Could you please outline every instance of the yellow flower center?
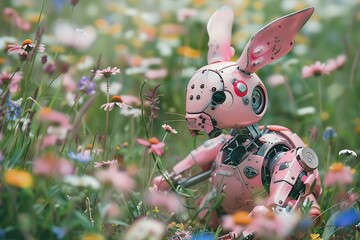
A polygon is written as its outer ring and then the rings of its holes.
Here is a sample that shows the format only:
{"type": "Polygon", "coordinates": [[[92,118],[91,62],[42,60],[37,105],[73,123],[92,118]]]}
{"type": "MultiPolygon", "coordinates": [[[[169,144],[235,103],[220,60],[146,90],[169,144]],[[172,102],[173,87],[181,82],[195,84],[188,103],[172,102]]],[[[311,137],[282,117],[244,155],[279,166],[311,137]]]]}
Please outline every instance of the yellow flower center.
{"type": "Polygon", "coordinates": [[[32,44],[33,43],[31,39],[26,39],[22,42],[22,46],[29,44],[32,44]]]}
{"type": "Polygon", "coordinates": [[[115,149],[116,151],[120,151],[121,149],[121,147],[120,146],[116,146],[115,149]]]}
{"type": "Polygon", "coordinates": [[[244,211],[239,211],[233,214],[233,220],[235,224],[240,225],[247,225],[251,223],[252,222],[252,218],[250,217],[248,212],[244,211]]]}
{"type": "Polygon", "coordinates": [[[330,171],[335,172],[341,172],[343,170],[344,166],[342,163],[340,163],[336,162],[338,163],[333,163],[329,168],[330,171]]]}
{"type": "Polygon", "coordinates": [[[269,210],[269,211],[266,212],[265,216],[269,219],[270,219],[274,220],[276,216],[274,212],[269,210]]]}
{"type": "Polygon", "coordinates": [[[110,100],[110,102],[123,102],[123,100],[121,96],[115,95],[117,96],[113,96],[110,100]]]}
{"type": "Polygon", "coordinates": [[[45,116],[49,114],[53,111],[50,107],[46,107],[42,109],[39,114],[41,116],[45,116]]]}
{"type": "Polygon", "coordinates": [[[89,150],[93,149],[93,145],[92,144],[88,144],[85,146],[85,150],[89,150]]]}
{"type": "Polygon", "coordinates": [[[153,138],[149,138],[148,141],[150,144],[156,144],[160,142],[156,137],[151,137],[153,138]]]}

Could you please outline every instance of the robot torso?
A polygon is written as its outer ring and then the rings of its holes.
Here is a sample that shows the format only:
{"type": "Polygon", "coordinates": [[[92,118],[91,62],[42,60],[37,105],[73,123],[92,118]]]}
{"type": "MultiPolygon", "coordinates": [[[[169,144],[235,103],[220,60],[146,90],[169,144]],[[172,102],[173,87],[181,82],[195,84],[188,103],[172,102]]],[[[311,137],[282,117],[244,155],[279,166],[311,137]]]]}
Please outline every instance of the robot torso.
{"type": "Polygon", "coordinates": [[[232,132],[232,137],[223,145],[221,150],[216,157],[212,177],[212,183],[216,192],[226,194],[222,207],[225,212],[230,214],[240,210],[251,211],[255,205],[255,201],[257,197],[265,197],[269,195],[269,187],[274,166],[277,156],[292,149],[305,146],[302,140],[288,129],[280,126],[265,126],[253,136],[247,132],[245,134],[240,132],[232,132]]]}

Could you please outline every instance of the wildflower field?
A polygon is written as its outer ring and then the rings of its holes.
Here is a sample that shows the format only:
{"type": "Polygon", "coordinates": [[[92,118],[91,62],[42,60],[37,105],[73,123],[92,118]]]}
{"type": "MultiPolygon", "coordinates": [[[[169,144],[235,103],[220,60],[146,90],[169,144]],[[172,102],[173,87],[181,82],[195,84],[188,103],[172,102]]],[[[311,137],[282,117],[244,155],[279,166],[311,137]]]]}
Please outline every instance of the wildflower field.
{"type": "MultiPolygon", "coordinates": [[[[185,97],[188,82],[196,70],[207,64],[208,39],[206,24],[213,12],[224,4],[230,6],[235,14],[231,41],[235,51],[233,62],[237,60],[249,39],[266,24],[277,18],[307,7],[315,7],[314,13],[296,37],[291,53],[256,72],[267,88],[269,101],[267,112],[258,125],[275,124],[289,128],[317,153],[323,193],[318,199],[322,213],[320,223],[313,228],[307,217],[296,218],[293,224],[269,215],[261,239],[289,239],[292,232],[302,232],[302,239],[360,239],[360,183],[359,179],[360,127],[360,0],[271,0],[223,0],[219,1],[189,0],[182,1],[162,0],[139,1],[135,0],[1,0],[0,8],[0,239],[73,239],[92,240],[115,239],[141,239],[208,240],[217,239],[237,227],[245,227],[255,220],[243,212],[223,216],[222,223],[216,228],[209,226],[209,217],[199,220],[199,199],[211,189],[209,179],[188,188],[178,188],[168,192],[158,191],[152,180],[156,177],[171,171],[173,166],[208,139],[205,134],[192,137],[185,123],[185,97]]],[[[214,209],[222,203],[220,197],[211,208],[214,209]]],[[[201,169],[193,168],[188,176],[198,173],[201,169]]]]}

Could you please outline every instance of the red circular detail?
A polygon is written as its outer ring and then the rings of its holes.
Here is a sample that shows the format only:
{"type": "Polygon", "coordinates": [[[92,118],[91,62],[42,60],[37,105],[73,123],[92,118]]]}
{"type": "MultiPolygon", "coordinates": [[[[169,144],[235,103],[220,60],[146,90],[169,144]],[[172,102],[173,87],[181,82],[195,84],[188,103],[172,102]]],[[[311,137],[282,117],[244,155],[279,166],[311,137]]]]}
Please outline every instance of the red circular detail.
{"type": "Polygon", "coordinates": [[[248,91],[248,88],[245,82],[240,80],[239,80],[234,83],[233,82],[234,91],[237,96],[242,97],[246,95],[248,91]],[[244,88],[241,91],[238,89],[244,88]]]}

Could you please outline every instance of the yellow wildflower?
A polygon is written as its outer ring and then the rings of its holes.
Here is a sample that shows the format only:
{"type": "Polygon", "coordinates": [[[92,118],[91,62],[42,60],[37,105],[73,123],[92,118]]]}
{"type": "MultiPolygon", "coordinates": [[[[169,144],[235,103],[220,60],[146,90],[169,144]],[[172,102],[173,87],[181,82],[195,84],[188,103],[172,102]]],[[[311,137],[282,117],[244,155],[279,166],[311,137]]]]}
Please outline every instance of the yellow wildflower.
{"type": "Polygon", "coordinates": [[[188,46],[182,46],[177,49],[177,53],[182,56],[190,58],[197,58],[201,56],[201,52],[188,46]]]}
{"type": "Polygon", "coordinates": [[[158,207],[155,206],[152,211],[152,212],[157,214],[158,213],[160,212],[158,208],[158,207]]]}
{"type": "Polygon", "coordinates": [[[203,6],[206,2],[205,0],[192,0],[192,2],[195,7],[199,7],[203,6]]]}
{"type": "Polygon", "coordinates": [[[38,21],[41,22],[45,19],[45,16],[43,15],[40,16],[39,13],[29,13],[26,17],[27,20],[31,23],[36,24],[38,21]]]}
{"type": "Polygon", "coordinates": [[[253,6],[255,10],[262,11],[260,10],[264,9],[264,3],[260,1],[255,1],[254,3],[253,1],[253,6]]]}
{"type": "Polygon", "coordinates": [[[104,236],[100,235],[102,234],[93,233],[89,233],[84,235],[81,237],[81,240],[105,240],[104,236]]]}
{"type": "Polygon", "coordinates": [[[330,118],[330,114],[327,112],[323,112],[320,114],[320,118],[324,121],[328,120],[330,118]]]}
{"type": "Polygon", "coordinates": [[[322,240],[322,237],[321,239],[320,234],[311,234],[311,240],[322,240]]]}
{"type": "Polygon", "coordinates": [[[6,170],[4,176],[5,182],[10,185],[21,188],[28,188],[32,186],[33,184],[33,180],[31,175],[29,172],[22,170],[13,169],[11,170],[6,170]]]}
{"type": "Polygon", "coordinates": [[[251,223],[252,222],[252,218],[250,217],[248,212],[244,211],[239,211],[233,214],[233,222],[238,225],[247,225],[251,223]]]}

